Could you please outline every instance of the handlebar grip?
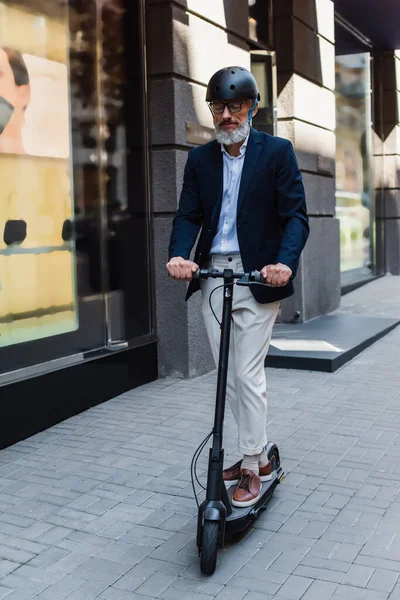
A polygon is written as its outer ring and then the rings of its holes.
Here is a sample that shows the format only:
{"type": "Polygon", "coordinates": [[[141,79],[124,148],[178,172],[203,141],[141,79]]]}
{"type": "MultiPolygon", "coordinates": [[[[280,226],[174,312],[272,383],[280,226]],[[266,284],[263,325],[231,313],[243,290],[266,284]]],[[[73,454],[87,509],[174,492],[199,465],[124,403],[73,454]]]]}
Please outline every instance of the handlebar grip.
{"type": "Polygon", "coordinates": [[[262,276],[261,272],[256,270],[256,271],[253,272],[253,278],[255,282],[264,284],[266,283],[266,279],[262,276]]]}
{"type": "Polygon", "coordinates": [[[199,269],[193,273],[192,276],[193,279],[207,279],[209,274],[209,271],[206,269],[199,269]]]}

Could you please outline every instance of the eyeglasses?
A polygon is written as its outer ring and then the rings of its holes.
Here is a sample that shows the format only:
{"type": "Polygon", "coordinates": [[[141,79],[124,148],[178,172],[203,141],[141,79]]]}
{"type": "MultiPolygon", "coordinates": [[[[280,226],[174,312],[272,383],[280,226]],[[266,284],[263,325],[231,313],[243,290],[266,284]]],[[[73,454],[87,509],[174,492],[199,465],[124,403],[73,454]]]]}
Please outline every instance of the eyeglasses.
{"type": "Polygon", "coordinates": [[[237,113],[241,111],[243,103],[248,99],[245,99],[240,101],[220,102],[209,102],[209,108],[213,114],[223,114],[226,106],[230,113],[237,113]]]}

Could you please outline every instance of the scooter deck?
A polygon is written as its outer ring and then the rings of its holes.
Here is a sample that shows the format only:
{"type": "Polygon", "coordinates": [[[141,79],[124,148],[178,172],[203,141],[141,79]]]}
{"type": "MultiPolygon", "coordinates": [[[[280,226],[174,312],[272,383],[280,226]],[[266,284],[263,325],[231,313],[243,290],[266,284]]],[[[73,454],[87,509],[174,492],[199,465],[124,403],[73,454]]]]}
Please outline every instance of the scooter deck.
{"type": "Polygon", "coordinates": [[[275,489],[284,476],[283,470],[279,467],[276,471],[273,471],[272,478],[269,482],[262,482],[261,494],[259,500],[252,506],[241,508],[236,507],[232,505],[232,497],[237,485],[233,485],[227,489],[228,496],[231,503],[232,513],[226,517],[226,535],[239,532],[245,529],[259,516],[260,512],[266,509],[266,505],[273,493],[275,489]]]}

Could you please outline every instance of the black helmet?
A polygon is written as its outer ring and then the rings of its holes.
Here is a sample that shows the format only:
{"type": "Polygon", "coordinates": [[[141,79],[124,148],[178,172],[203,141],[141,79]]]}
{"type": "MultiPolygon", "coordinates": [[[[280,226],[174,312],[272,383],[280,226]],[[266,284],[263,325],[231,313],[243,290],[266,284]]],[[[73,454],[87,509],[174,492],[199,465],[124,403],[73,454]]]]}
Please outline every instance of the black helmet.
{"type": "Polygon", "coordinates": [[[206,99],[207,102],[229,100],[239,98],[252,98],[260,100],[260,96],[255,78],[247,69],[237,66],[231,66],[219,70],[212,76],[207,86],[206,99]]]}

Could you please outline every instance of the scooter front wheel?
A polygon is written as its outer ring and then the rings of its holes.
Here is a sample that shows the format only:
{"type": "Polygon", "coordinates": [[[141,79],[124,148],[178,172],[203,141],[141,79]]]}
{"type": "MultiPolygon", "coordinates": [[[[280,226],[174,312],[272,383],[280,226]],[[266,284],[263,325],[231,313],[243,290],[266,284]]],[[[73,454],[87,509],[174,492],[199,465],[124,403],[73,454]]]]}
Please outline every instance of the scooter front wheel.
{"type": "Polygon", "coordinates": [[[213,574],[216,568],[219,532],[220,521],[209,521],[205,520],[203,524],[202,538],[202,542],[200,556],[200,564],[201,570],[204,574],[209,575],[213,574]]]}

